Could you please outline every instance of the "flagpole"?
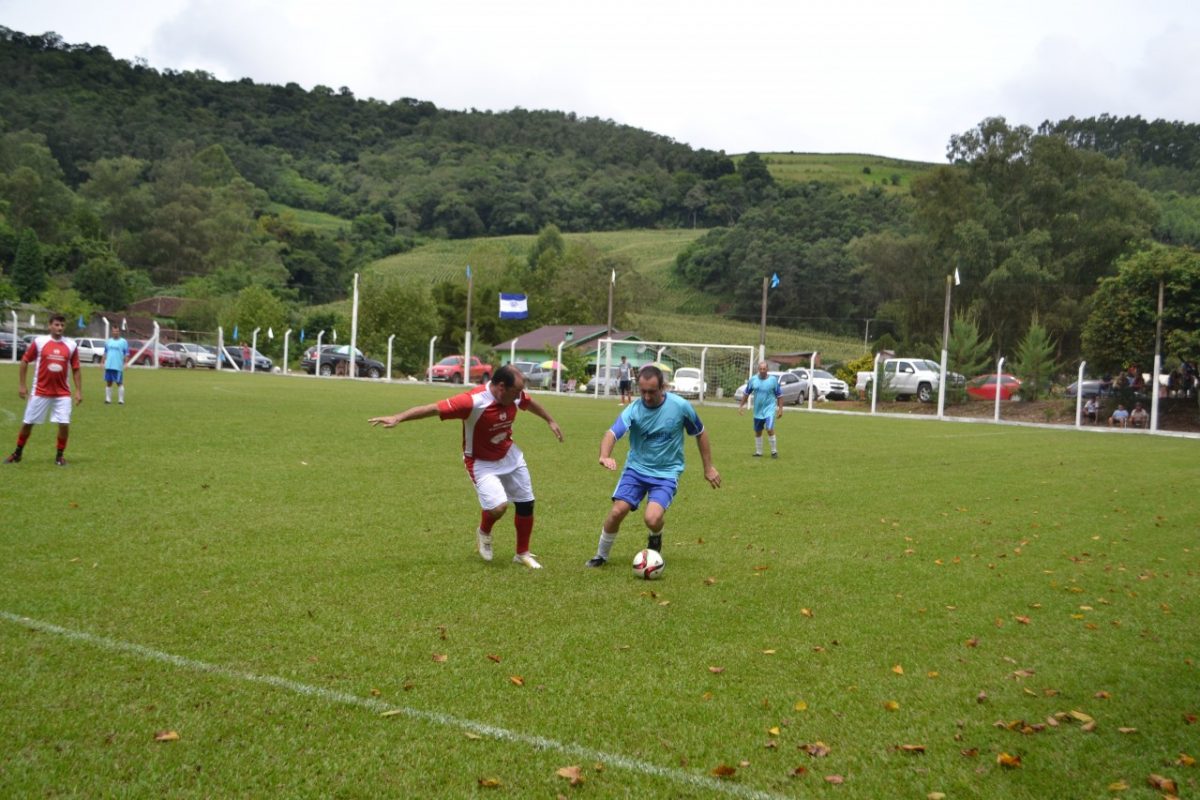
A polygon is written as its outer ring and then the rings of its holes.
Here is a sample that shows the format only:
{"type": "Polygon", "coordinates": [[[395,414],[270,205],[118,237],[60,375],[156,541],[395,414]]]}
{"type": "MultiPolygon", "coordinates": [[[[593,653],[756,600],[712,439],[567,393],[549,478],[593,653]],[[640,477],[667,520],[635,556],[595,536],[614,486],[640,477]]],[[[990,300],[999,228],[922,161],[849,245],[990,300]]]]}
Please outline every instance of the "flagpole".
{"type": "Polygon", "coordinates": [[[764,275],[763,281],[761,310],[760,333],[759,360],[765,360],[765,334],[767,311],[768,283],[769,279],[764,275]]]}
{"type": "Polygon", "coordinates": [[[358,321],[359,299],[359,273],[355,273],[353,283],[352,316],[352,325],[349,358],[349,366],[347,375],[352,378],[357,376],[356,347],[358,321]]]}
{"type": "Polygon", "coordinates": [[[473,292],[473,276],[468,263],[466,271],[468,282],[468,286],[466,316],[466,326],[464,342],[463,384],[465,385],[472,382],[470,370],[471,364],[471,315],[473,292]]]}
{"type": "MultiPolygon", "coordinates": [[[[953,276],[947,275],[946,280],[943,337],[941,353],[939,388],[938,397],[938,411],[937,415],[939,419],[944,417],[945,395],[947,376],[949,321],[951,302],[951,291],[953,276]]],[[[999,392],[999,385],[996,390],[999,392]]]]}
{"type": "Polygon", "coordinates": [[[615,269],[613,269],[608,293],[607,326],[606,338],[611,338],[612,334],[613,316],[613,299],[615,283],[615,269]]]}

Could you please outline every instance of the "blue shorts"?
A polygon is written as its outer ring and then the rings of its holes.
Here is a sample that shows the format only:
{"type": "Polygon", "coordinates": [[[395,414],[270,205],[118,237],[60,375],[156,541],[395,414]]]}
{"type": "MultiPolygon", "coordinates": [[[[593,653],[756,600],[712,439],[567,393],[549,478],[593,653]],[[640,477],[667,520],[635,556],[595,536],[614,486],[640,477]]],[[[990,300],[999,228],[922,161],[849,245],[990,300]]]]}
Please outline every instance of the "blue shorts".
{"type": "Polygon", "coordinates": [[[663,478],[647,476],[627,468],[622,474],[617,487],[612,497],[613,500],[621,500],[629,504],[632,509],[636,510],[644,498],[657,503],[665,510],[670,506],[677,490],[677,480],[673,478],[663,478]]]}
{"type": "Polygon", "coordinates": [[[119,385],[123,384],[123,370],[105,369],[104,378],[105,383],[115,383],[119,385]]]}
{"type": "Polygon", "coordinates": [[[762,418],[754,417],[754,430],[757,435],[765,429],[772,432],[774,429],[774,417],[768,418],[762,418]]]}

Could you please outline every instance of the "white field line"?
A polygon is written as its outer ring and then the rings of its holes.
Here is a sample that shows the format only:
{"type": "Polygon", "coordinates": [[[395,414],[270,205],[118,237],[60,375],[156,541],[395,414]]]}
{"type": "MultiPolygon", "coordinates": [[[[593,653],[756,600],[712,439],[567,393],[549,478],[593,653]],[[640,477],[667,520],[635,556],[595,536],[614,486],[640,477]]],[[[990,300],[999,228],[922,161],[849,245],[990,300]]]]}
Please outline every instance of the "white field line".
{"type": "Polygon", "coordinates": [[[264,685],[337,704],[361,707],[374,713],[404,716],[447,727],[463,729],[482,736],[573,756],[644,775],[649,775],[702,790],[742,798],[781,800],[783,796],[757,790],[734,783],[658,765],[576,744],[518,732],[477,721],[437,712],[396,705],[380,700],[323,688],[275,676],[256,674],[161,651],[141,645],[62,627],[6,611],[0,609],[0,619],[39,632],[90,645],[106,651],[128,654],[143,660],[164,663],[184,670],[209,674],[239,682],[264,685]]]}
{"type": "Polygon", "coordinates": [[[6,408],[2,408],[4,409],[0,409],[4,414],[7,421],[12,422],[18,421],[18,416],[13,412],[6,408]]]}

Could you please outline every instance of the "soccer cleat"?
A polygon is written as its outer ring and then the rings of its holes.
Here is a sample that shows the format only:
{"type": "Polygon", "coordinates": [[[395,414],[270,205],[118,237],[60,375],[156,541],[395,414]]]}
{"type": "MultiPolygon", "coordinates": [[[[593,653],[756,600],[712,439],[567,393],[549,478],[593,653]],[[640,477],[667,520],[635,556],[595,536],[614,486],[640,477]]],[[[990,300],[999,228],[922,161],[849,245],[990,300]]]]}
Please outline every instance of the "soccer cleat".
{"type": "Polygon", "coordinates": [[[58,455],[55,459],[56,466],[63,467],[67,466],[67,463],[64,457],[58,455]]]}
{"type": "Polygon", "coordinates": [[[531,569],[541,569],[542,565],[537,561],[535,555],[529,552],[515,554],[512,561],[515,563],[521,564],[531,569]]]}
{"type": "Polygon", "coordinates": [[[761,458],[763,454],[756,452],[753,455],[753,457],[757,458],[761,458]]]}
{"type": "Polygon", "coordinates": [[[661,553],[662,547],[662,538],[661,534],[648,534],[647,548],[661,553]]]}
{"type": "Polygon", "coordinates": [[[600,567],[605,565],[608,561],[604,557],[597,555],[588,560],[584,565],[588,567],[600,567]]]}
{"type": "Polygon", "coordinates": [[[491,534],[484,533],[481,529],[477,529],[476,536],[477,551],[484,560],[489,562],[493,560],[492,538],[491,534]]]}
{"type": "Polygon", "coordinates": [[[4,461],[5,464],[10,464],[19,463],[22,457],[19,453],[13,451],[4,461]]]}
{"type": "Polygon", "coordinates": [[[773,459],[777,459],[778,457],[778,453],[776,452],[772,452],[771,454],[771,458],[773,459]]]}
{"type": "Polygon", "coordinates": [[[111,404],[111,400],[104,400],[105,404],[111,404]]]}

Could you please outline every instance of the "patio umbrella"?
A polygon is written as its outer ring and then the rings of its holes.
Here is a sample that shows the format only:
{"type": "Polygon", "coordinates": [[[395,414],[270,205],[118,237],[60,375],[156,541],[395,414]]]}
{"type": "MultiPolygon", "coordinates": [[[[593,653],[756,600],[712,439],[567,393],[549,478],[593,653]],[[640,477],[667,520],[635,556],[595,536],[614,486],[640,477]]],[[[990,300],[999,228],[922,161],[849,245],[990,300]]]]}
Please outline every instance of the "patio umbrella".
{"type": "Polygon", "coordinates": [[[544,369],[551,370],[555,370],[561,367],[566,368],[555,360],[552,359],[541,362],[540,366],[544,369]]]}

